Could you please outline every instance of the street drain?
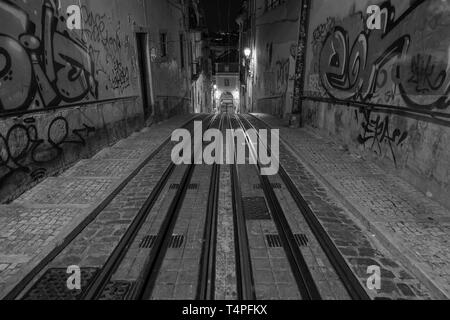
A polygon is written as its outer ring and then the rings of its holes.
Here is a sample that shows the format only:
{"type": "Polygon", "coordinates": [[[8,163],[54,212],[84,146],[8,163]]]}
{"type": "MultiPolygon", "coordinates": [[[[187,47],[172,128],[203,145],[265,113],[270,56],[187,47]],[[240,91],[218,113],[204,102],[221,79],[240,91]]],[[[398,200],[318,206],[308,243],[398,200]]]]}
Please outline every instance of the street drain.
{"type": "Polygon", "coordinates": [[[112,281],[107,284],[107,285],[103,291],[99,299],[99,300],[106,301],[115,301],[127,300],[132,292],[132,290],[134,287],[134,282],[122,281],[112,281]]]}
{"type": "Polygon", "coordinates": [[[181,248],[184,242],[184,236],[182,235],[173,235],[170,243],[169,248],[176,249],[177,249],[181,248]]]}
{"type": "Polygon", "coordinates": [[[94,279],[99,269],[97,268],[81,268],[81,290],[70,290],[67,286],[67,281],[71,274],[68,274],[66,268],[55,268],[51,269],[48,269],[42,277],[38,281],[24,296],[21,300],[81,300],[84,295],[84,290],[89,287],[90,282],[94,279]]]}
{"type": "Polygon", "coordinates": [[[241,200],[243,200],[243,207],[246,219],[249,220],[269,220],[271,219],[269,211],[264,197],[245,197],[241,200]]]}
{"type": "MultiPolygon", "coordinates": [[[[157,235],[148,235],[143,238],[140,243],[139,248],[144,249],[152,249],[157,239],[157,235]]],[[[181,248],[184,242],[184,236],[182,235],[173,235],[170,241],[169,248],[176,249],[177,249],[181,248]]]]}
{"type": "Polygon", "coordinates": [[[150,236],[145,236],[142,240],[139,246],[139,248],[142,248],[147,249],[152,248],[157,238],[157,236],[153,235],[148,235],[150,236]]]}
{"type": "MultiPolygon", "coordinates": [[[[282,189],[282,185],[279,183],[272,183],[271,185],[272,189],[282,189]]],[[[256,190],[258,190],[262,189],[262,185],[260,184],[256,184],[252,187],[256,190]]]]}
{"type": "Polygon", "coordinates": [[[272,248],[278,248],[282,247],[281,239],[280,239],[279,235],[275,235],[271,234],[272,235],[266,235],[266,239],[269,247],[272,248]]]}
{"type": "Polygon", "coordinates": [[[171,184],[169,188],[171,190],[178,190],[180,188],[180,184],[171,184]]]}
{"type": "MultiPolygon", "coordinates": [[[[270,235],[266,235],[267,245],[268,243],[269,248],[281,248],[282,244],[280,236],[277,234],[268,234],[270,235]]],[[[302,234],[295,234],[294,237],[298,247],[307,247],[309,241],[306,235],[302,234]]]]}
{"type": "MultiPolygon", "coordinates": [[[[188,190],[198,190],[199,186],[198,184],[191,184],[188,186],[188,190]]],[[[180,184],[171,184],[169,188],[171,190],[178,190],[180,188],[180,184]]]]}
{"type": "Polygon", "coordinates": [[[304,247],[308,246],[309,241],[306,235],[304,234],[295,234],[294,237],[299,247],[304,247]]]}

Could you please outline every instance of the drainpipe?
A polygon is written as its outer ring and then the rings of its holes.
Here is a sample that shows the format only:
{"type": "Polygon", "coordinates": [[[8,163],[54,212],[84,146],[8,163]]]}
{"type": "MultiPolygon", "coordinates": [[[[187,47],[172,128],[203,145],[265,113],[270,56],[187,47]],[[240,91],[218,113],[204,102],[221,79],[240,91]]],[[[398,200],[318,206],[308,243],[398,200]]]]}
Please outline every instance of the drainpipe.
{"type": "Polygon", "coordinates": [[[305,79],[306,63],[306,56],[308,41],[308,32],[311,4],[311,0],[302,0],[299,25],[299,39],[298,43],[295,73],[294,94],[293,100],[292,113],[289,123],[291,127],[303,127],[304,123],[302,114],[303,110],[303,100],[305,79]]]}

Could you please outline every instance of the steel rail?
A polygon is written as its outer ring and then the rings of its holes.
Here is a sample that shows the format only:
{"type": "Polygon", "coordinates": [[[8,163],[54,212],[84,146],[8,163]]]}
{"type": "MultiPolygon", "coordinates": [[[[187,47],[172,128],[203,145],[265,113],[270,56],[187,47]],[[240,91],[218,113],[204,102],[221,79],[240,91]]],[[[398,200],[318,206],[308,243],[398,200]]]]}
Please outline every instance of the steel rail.
{"type": "MultiPolygon", "coordinates": [[[[204,240],[199,279],[199,284],[197,294],[197,300],[215,300],[216,255],[218,210],[220,179],[220,166],[218,163],[214,163],[212,169],[209,195],[207,209],[204,235],[203,242],[204,240]]],[[[224,116],[221,116],[219,127],[222,132],[223,130],[224,116]]]]}
{"type": "MultiPolygon", "coordinates": [[[[137,300],[147,300],[151,299],[152,295],[160,270],[169,247],[173,231],[175,226],[186,195],[188,191],[189,185],[197,164],[190,164],[184,174],[179,187],[163,221],[147,262],[146,263],[143,271],[131,296],[132,299],[137,300]]],[[[217,116],[213,116],[208,126],[208,129],[213,124],[217,116]]],[[[195,159],[195,152],[203,152],[203,150],[193,150],[192,159],[195,159]]]]}
{"type": "MultiPolygon", "coordinates": [[[[272,215],[273,220],[276,226],[284,249],[291,266],[292,271],[301,295],[304,300],[320,300],[322,299],[313,277],[307,263],[304,258],[302,253],[299,248],[293,233],[286,218],[282,208],[267,176],[259,174],[259,178],[272,215]]],[[[249,145],[250,152],[256,152],[251,146],[253,146],[251,139],[246,132],[245,135],[249,145]]],[[[247,129],[239,116],[237,116],[237,120],[244,131],[247,129]]],[[[259,161],[257,161],[257,168],[260,173],[261,167],[259,161]]]]}
{"type": "MultiPolygon", "coordinates": [[[[169,136],[148,156],[103,200],[97,207],[93,209],[92,213],[83,221],[58,245],[48,254],[29,272],[22,279],[2,300],[14,300],[19,299],[21,295],[24,291],[39,274],[59,255],[86,229],[115,198],[122,191],[123,191],[133,178],[135,178],[142,169],[171,141],[171,137],[169,136]]],[[[200,117],[202,115],[195,115],[181,126],[185,127],[200,117]]]]}
{"type": "MultiPolygon", "coordinates": [[[[302,214],[316,239],[329,260],[347,291],[351,299],[356,300],[371,300],[369,295],[363,287],[358,279],[321,223],[309,206],[307,202],[301,194],[285,169],[280,162],[280,167],[279,174],[302,214]]],[[[265,128],[271,129],[271,126],[262,120],[252,115],[249,115],[264,125],[265,128]]],[[[245,119],[251,127],[256,128],[249,120],[245,119]]]]}
{"type": "MultiPolygon", "coordinates": [[[[124,235],[108,259],[106,263],[99,272],[90,286],[86,291],[83,298],[85,300],[92,300],[99,299],[102,293],[113,275],[117,270],[137,236],[142,226],[145,222],[149,214],[160,196],[175,168],[175,164],[171,163],[169,165],[136,216],[124,235]]],[[[209,117],[207,117],[202,121],[208,121],[209,117]]]]}
{"type": "MultiPolygon", "coordinates": [[[[231,167],[231,174],[232,194],[235,240],[236,267],[238,299],[241,300],[256,300],[256,297],[251,258],[248,237],[244,210],[242,200],[242,194],[239,181],[239,172],[237,164],[237,155],[234,151],[234,163],[231,167]]],[[[227,115],[230,130],[233,128],[230,117],[227,115]]]]}

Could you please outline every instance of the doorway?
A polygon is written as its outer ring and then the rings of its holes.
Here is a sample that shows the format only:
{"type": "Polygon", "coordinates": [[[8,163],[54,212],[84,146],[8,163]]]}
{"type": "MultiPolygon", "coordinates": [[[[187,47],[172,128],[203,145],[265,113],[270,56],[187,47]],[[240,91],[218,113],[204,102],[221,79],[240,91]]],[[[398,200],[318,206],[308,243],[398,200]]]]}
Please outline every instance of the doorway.
{"type": "Polygon", "coordinates": [[[146,120],[152,115],[153,111],[152,107],[153,103],[152,94],[152,84],[150,64],[150,59],[148,47],[148,43],[147,39],[148,35],[147,33],[136,33],[138,59],[139,69],[139,73],[141,88],[141,95],[143,104],[144,114],[146,120]]]}

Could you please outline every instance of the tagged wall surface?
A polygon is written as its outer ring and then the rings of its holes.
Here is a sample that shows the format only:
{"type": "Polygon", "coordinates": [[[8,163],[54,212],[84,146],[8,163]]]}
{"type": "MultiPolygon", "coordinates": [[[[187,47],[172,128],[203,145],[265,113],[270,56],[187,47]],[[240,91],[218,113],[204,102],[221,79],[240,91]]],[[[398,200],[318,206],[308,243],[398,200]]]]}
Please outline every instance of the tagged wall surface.
{"type": "Polygon", "coordinates": [[[306,76],[304,90],[306,98],[303,111],[306,123],[319,128],[340,139],[348,145],[373,154],[425,192],[430,192],[448,205],[450,188],[450,6],[449,0],[418,0],[412,1],[394,0],[376,3],[381,7],[382,30],[368,30],[366,23],[367,15],[367,6],[375,3],[364,0],[344,0],[340,1],[324,0],[313,0],[311,10],[307,51],[306,76]]]}
{"type": "Polygon", "coordinates": [[[67,7],[75,3],[68,0],[54,0],[18,1],[0,0],[0,202],[10,200],[38,181],[69,166],[83,157],[91,156],[102,148],[142,127],[143,110],[139,97],[140,93],[134,27],[145,25],[144,7],[142,1],[97,0],[77,2],[81,10],[81,30],[71,30],[67,28],[67,7]]]}

